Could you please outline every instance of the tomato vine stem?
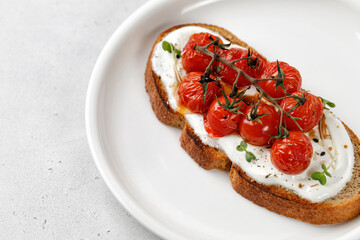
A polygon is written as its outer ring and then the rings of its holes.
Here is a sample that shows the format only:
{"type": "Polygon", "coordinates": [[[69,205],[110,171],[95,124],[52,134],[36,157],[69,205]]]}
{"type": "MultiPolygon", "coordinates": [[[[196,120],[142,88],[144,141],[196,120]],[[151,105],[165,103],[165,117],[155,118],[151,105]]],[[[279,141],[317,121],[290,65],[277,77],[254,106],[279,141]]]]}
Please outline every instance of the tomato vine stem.
{"type": "MultiPolygon", "coordinates": [[[[280,66],[277,60],[278,77],[274,77],[270,78],[262,79],[253,78],[241,69],[236,66],[235,63],[242,60],[247,60],[249,65],[249,60],[253,60],[253,63],[257,64],[257,59],[252,59],[252,52],[248,49],[248,57],[230,61],[220,57],[218,53],[214,53],[208,50],[208,47],[212,45],[216,46],[224,50],[228,50],[229,44],[225,44],[221,43],[219,38],[214,39],[210,37],[211,42],[204,46],[195,45],[194,49],[206,55],[211,57],[212,59],[205,72],[205,78],[209,78],[212,67],[212,65],[215,60],[220,62],[231,68],[237,72],[237,76],[235,81],[232,87],[232,91],[229,97],[235,100],[239,97],[237,83],[240,77],[241,76],[245,77],[257,90],[260,94],[259,99],[256,104],[253,104],[253,108],[251,112],[256,112],[257,108],[260,103],[262,98],[264,97],[276,107],[280,113],[280,121],[278,129],[278,136],[271,136],[277,138],[284,138],[288,136],[289,132],[283,124],[283,121],[286,124],[283,118],[284,114],[292,120],[303,133],[304,131],[296,120],[302,120],[289,114],[289,113],[299,106],[304,104],[307,99],[305,97],[305,91],[300,97],[292,94],[288,94],[283,84],[284,78],[285,80],[285,75],[280,66]],[[268,80],[273,80],[277,82],[275,86],[280,86],[283,90],[286,96],[279,98],[273,98],[260,86],[258,82],[268,80]],[[283,109],[279,104],[278,101],[287,98],[292,98],[298,101],[294,109],[292,109],[288,112],[283,109]]],[[[204,95],[206,95],[206,88],[203,87],[204,95]]],[[[259,116],[255,116],[255,119],[250,120],[259,120],[259,116]]]]}

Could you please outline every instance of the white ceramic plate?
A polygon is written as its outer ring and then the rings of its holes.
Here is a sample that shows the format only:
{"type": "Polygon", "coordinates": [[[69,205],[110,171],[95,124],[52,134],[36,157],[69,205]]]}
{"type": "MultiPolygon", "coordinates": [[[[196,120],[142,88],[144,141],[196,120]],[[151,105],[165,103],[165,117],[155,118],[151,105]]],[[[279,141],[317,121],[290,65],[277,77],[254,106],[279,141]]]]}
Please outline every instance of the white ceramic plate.
{"type": "Polygon", "coordinates": [[[345,223],[329,226],[314,226],[275,214],[253,204],[240,196],[232,189],[227,173],[214,170],[206,171],[197,166],[181,148],[179,142],[180,130],[163,125],[156,118],[152,111],[144,86],[144,74],[146,62],[153,43],[159,33],[172,26],[184,23],[200,22],[219,25],[233,32],[271,60],[280,59],[288,62],[298,68],[303,75],[303,87],[334,102],[338,105],[334,111],[360,136],[360,116],[358,102],[355,98],[359,93],[360,83],[359,75],[360,59],[360,5],[354,1],[270,1],[264,0],[212,1],[187,1],[150,1],[133,14],[129,19],[122,24],[109,41],[100,56],[93,72],[88,91],[86,110],[86,120],[88,137],[93,156],[101,174],[112,192],[128,211],[142,223],[157,234],[168,239],[328,239],[360,239],[360,217],[345,223]]]}

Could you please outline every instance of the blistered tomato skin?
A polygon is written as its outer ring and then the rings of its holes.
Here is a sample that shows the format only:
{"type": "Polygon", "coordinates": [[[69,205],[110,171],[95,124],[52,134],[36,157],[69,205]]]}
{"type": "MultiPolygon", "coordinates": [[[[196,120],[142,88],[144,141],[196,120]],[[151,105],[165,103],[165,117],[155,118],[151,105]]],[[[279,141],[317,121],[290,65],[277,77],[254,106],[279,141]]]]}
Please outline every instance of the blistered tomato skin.
{"type": "MultiPolygon", "coordinates": [[[[202,32],[200,33],[196,33],[191,36],[186,44],[183,49],[182,56],[181,54],[182,64],[183,68],[188,72],[199,71],[204,72],[209,64],[212,58],[194,49],[195,45],[204,46],[208,44],[212,41],[209,37],[210,35],[214,40],[218,37],[208,33],[202,32]]],[[[212,45],[207,48],[211,52],[216,52],[221,55],[222,49],[221,49],[212,45]]],[[[220,39],[219,43],[223,43],[221,39],[220,39]]],[[[212,66],[215,67],[215,61],[212,66]]]]}
{"type": "MultiPolygon", "coordinates": [[[[310,93],[305,93],[305,98],[307,99],[303,105],[301,105],[294,110],[290,112],[290,116],[301,118],[301,120],[297,120],[297,122],[304,131],[304,132],[308,132],[318,124],[323,114],[323,106],[321,100],[316,96],[310,93]]],[[[280,105],[285,111],[289,112],[298,102],[298,101],[292,98],[288,98],[281,101],[280,105]]],[[[299,131],[300,130],[294,121],[288,117],[284,115],[284,120],[286,121],[286,125],[288,130],[295,130],[299,131]]],[[[301,96],[303,92],[299,91],[291,94],[301,96]]]]}
{"type": "MultiPolygon", "coordinates": [[[[256,52],[253,52],[253,59],[258,58],[259,65],[255,68],[251,68],[248,64],[248,60],[242,60],[235,63],[235,66],[241,69],[249,75],[255,78],[259,78],[266,64],[266,59],[262,56],[256,52]]],[[[223,77],[223,81],[227,83],[232,85],[235,81],[237,76],[237,72],[231,68],[224,64],[219,62],[218,66],[219,71],[218,74],[223,77]]],[[[226,60],[231,61],[239,59],[248,57],[248,52],[246,49],[238,48],[232,48],[224,52],[220,56],[226,60]]],[[[240,77],[237,84],[239,87],[252,85],[245,77],[241,76],[240,77]]]]}
{"type": "Polygon", "coordinates": [[[277,139],[274,143],[271,148],[271,160],[275,167],[284,173],[293,175],[302,173],[310,164],[313,152],[313,148],[310,140],[304,133],[296,131],[290,131],[288,137],[283,139],[277,139]]]}
{"type": "MultiPolygon", "coordinates": [[[[179,100],[181,104],[188,108],[188,109],[194,113],[205,113],[209,106],[216,97],[221,94],[221,90],[218,86],[213,83],[209,83],[208,85],[205,103],[203,101],[203,89],[201,83],[197,82],[200,80],[201,75],[205,74],[202,72],[190,72],[186,76],[181,82],[178,89],[179,100]]],[[[215,78],[214,76],[210,75],[211,78],[215,78]]]]}
{"type": "Polygon", "coordinates": [[[276,136],[278,127],[280,121],[279,116],[274,107],[264,103],[260,103],[256,113],[259,115],[268,113],[270,114],[260,117],[261,123],[257,121],[251,121],[247,120],[246,115],[250,120],[250,114],[252,105],[248,106],[245,110],[240,120],[239,128],[239,132],[241,136],[246,142],[256,146],[270,146],[272,142],[272,136],[276,136]]]}
{"type": "MultiPolygon", "coordinates": [[[[224,136],[229,135],[238,131],[238,127],[241,116],[241,114],[237,113],[233,113],[225,109],[218,104],[217,100],[214,100],[211,104],[204,118],[205,128],[208,133],[210,137],[220,137],[224,136]]],[[[247,106],[244,102],[240,101],[236,106],[243,106],[239,110],[241,113],[245,110],[247,106]]],[[[221,104],[225,104],[225,98],[222,96],[218,98],[221,104]]],[[[229,100],[232,102],[232,99],[229,100]]]]}
{"type": "MultiPolygon", "coordinates": [[[[300,90],[302,82],[302,78],[299,71],[295,68],[284,62],[278,62],[285,75],[285,78],[283,84],[287,92],[288,93],[292,93],[300,90]]],[[[259,84],[271,97],[276,98],[284,97],[285,95],[283,90],[280,86],[276,87],[276,80],[269,80],[267,81],[260,81],[259,84]]],[[[265,67],[261,77],[263,79],[265,78],[278,77],[277,62],[269,62],[265,67]]]]}

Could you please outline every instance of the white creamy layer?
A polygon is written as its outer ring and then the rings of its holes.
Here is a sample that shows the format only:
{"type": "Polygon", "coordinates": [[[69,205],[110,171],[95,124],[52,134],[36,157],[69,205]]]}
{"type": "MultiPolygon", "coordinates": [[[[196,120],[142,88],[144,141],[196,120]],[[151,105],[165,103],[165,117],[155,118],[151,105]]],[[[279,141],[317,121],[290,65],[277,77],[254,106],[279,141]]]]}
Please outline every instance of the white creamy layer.
{"type": "MultiPolygon", "coordinates": [[[[204,127],[203,118],[202,114],[186,114],[185,118],[204,144],[221,149],[225,152],[232,162],[240,166],[247,174],[258,182],[269,185],[278,185],[294,191],[300,196],[313,202],[319,202],[336,195],[343,189],[352,176],[352,171],[354,164],[354,150],[349,135],[341,122],[330,112],[325,110],[324,114],[326,118],[325,123],[332,138],[321,141],[320,135],[318,127],[315,127],[313,132],[310,137],[314,152],[310,165],[303,173],[296,175],[290,175],[280,172],[271,162],[269,148],[253,146],[249,144],[247,150],[252,152],[256,156],[256,160],[249,163],[245,159],[245,152],[240,152],[236,150],[236,146],[243,140],[239,135],[233,135],[217,138],[210,138],[207,133],[204,127]],[[311,173],[318,171],[322,171],[321,166],[322,162],[327,166],[332,162],[331,169],[327,170],[332,174],[332,178],[328,177],[326,185],[320,185],[319,182],[311,179],[311,173]],[[312,138],[320,139],[318,143],[314,142],[312,138]]],[[[170,105],[175,111],[178,108],[177,85],[174,69],[174,60],[171,54],[163,50],[160,42],[155,47],[152,58],[153,70],[160,76],[167,91],[170,105]]],[[[219,36],[219,34],[200,27],[189,26],[178,29],[168,34],[163,40],[173,43],[177,49],[182,50],[188,39],[193,33],[206,32],[219,36]]],[[[184,74],[180,60],[176,60],[175,66],[184,74]]],[[[220,38],[226,43],[226,39],[220,38]]]]}
{"type": "Polygon", "coordinates": [[[200,138],[204,144],[223,150],[230,159],[234,163],[241,167],[247,174],[258,182],[269,185],[278,185],[292,190],[302,197],[314,202],[320,202],[335,195],[345,187],[346,183],[351,179],[354,162],[354,150],[350,139],[342,123],[329,111],[325,111],[326,121],[325,121],[332,138],[321,141],[318,127],[314,127],[314,135],[310,137],[314,151],[310,165],[305,171],[297,175],[290,175],[280,172],[272,163],[270,157],[270,149],[265,147],[259,147],[248,144],[247,150],[255,154],[256,160],[249,163],[245,159],[245,152],[240,152],[236,150],[236,146],[243,140],[239,135],[232,135],[216,138],[210,138],[207,133],[204,127],[203,118],[202,114],[189,114],[185,115],[186,119],[195,132],[200,138]],[[332,174],[332,178],[328,177],[326,185],[322,185],[310,178],[311,174],[316,171],[322,171],[321,166],[321,162],[328,166],[332,160],[332,158],[336,158],[328,171],[332,174]],[[320,139],[318,143],[314,142],[312,138],[320,139]]]}

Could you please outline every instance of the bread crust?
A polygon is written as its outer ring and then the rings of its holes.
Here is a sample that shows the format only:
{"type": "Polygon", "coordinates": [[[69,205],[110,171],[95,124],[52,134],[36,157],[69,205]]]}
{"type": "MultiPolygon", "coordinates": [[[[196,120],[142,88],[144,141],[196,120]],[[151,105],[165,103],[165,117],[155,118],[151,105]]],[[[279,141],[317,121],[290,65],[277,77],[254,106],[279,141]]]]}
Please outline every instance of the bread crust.
{"type": "Polygon", "coordinates": [[[160,77],[153,71],[151,57],[153,53],[155,47],[157,43],[161,41],[168,33],[180,27],[181,26],[177,26],[169,29],[161,33],[154,44],[148,59],[145,74],[145,88],[150,98],[150,102],[153,110],[155,114],[159,121],[169,126],[177,127],[181,129],[185,126],[185,122],[184,116],[179,113],[174,111],[169,104],[168,99],[167,93],[163,84],[160,77]]]}
{"type": "Polygon", "coordinates": [[[184,128],[180,137],[180,142],[182,147],[191,157],[193,159],[203,168],[207,170],[214,169],[229,171],[232,163],[228,157],[221,150],[209,146],[204,144],[200,139],[194,132],[192,128],[187,123],[184,128]]]}
{"type": "MultiPolygon", "coordinates": [[[[300,197],[294,193],[277,186],[260,184],[250,177],[238,166],[234,164],[232,165],[229,176],[233,187],[239,194],[256,204],[276,213],[316,225],[325,224],[332,224],[352,219],[356,217],[360,214],[360,190],[359,181],[360,183],[359,160],[360,157],[359,152],[355,152],[357,161],[356,161],[352,178],[347,185],[338,195],[334,197],[319,203],[314,203],[300,197]],[[345,194],[350,190],[348,189],[357,189],[350,198],[342,199],[344,194],[345,194]]],[[[354,146],[359,146],[359,140],[355,134],[344,124],[353,142],[354,146]]]]}
{"type": "Polygon", "coordinates": [[[168,103],[167,93],[160,77],[153,71],[151,59],[155,45],[159,42],[170,32],[185,26],[198,26],[206,28],[218,33],[233,43],[248,48],[253,49],[230,32],[222,28],[213,25],[201,24],[185,24],[170,28],[159,35],[149,56],[145,73],[145,84],[146,90],[150,98],[151,105],[156,116],[164,124],[182,129],[182,133],[180,137],[180,142],[182,147],[198,165],[207,170],[216,169],[228,171],[230,170],[229,177],[234,190],[244,197],[256,204],[276,213],[289,217],[313,224],[332,224],[352,219],[360,215],[360,141],[350,128],[344,124],[345,127],[348,132],[355,149],[355,165],[352,178],[344,189],[336,196],[319,203],[314,203],[299,196],[293,192],[278,186],[260,184],[250,177],[238,166],[232,163],[225,153],[220,150],[204,144],[186,121],[183,115],[173,110],[168,103]]]}

